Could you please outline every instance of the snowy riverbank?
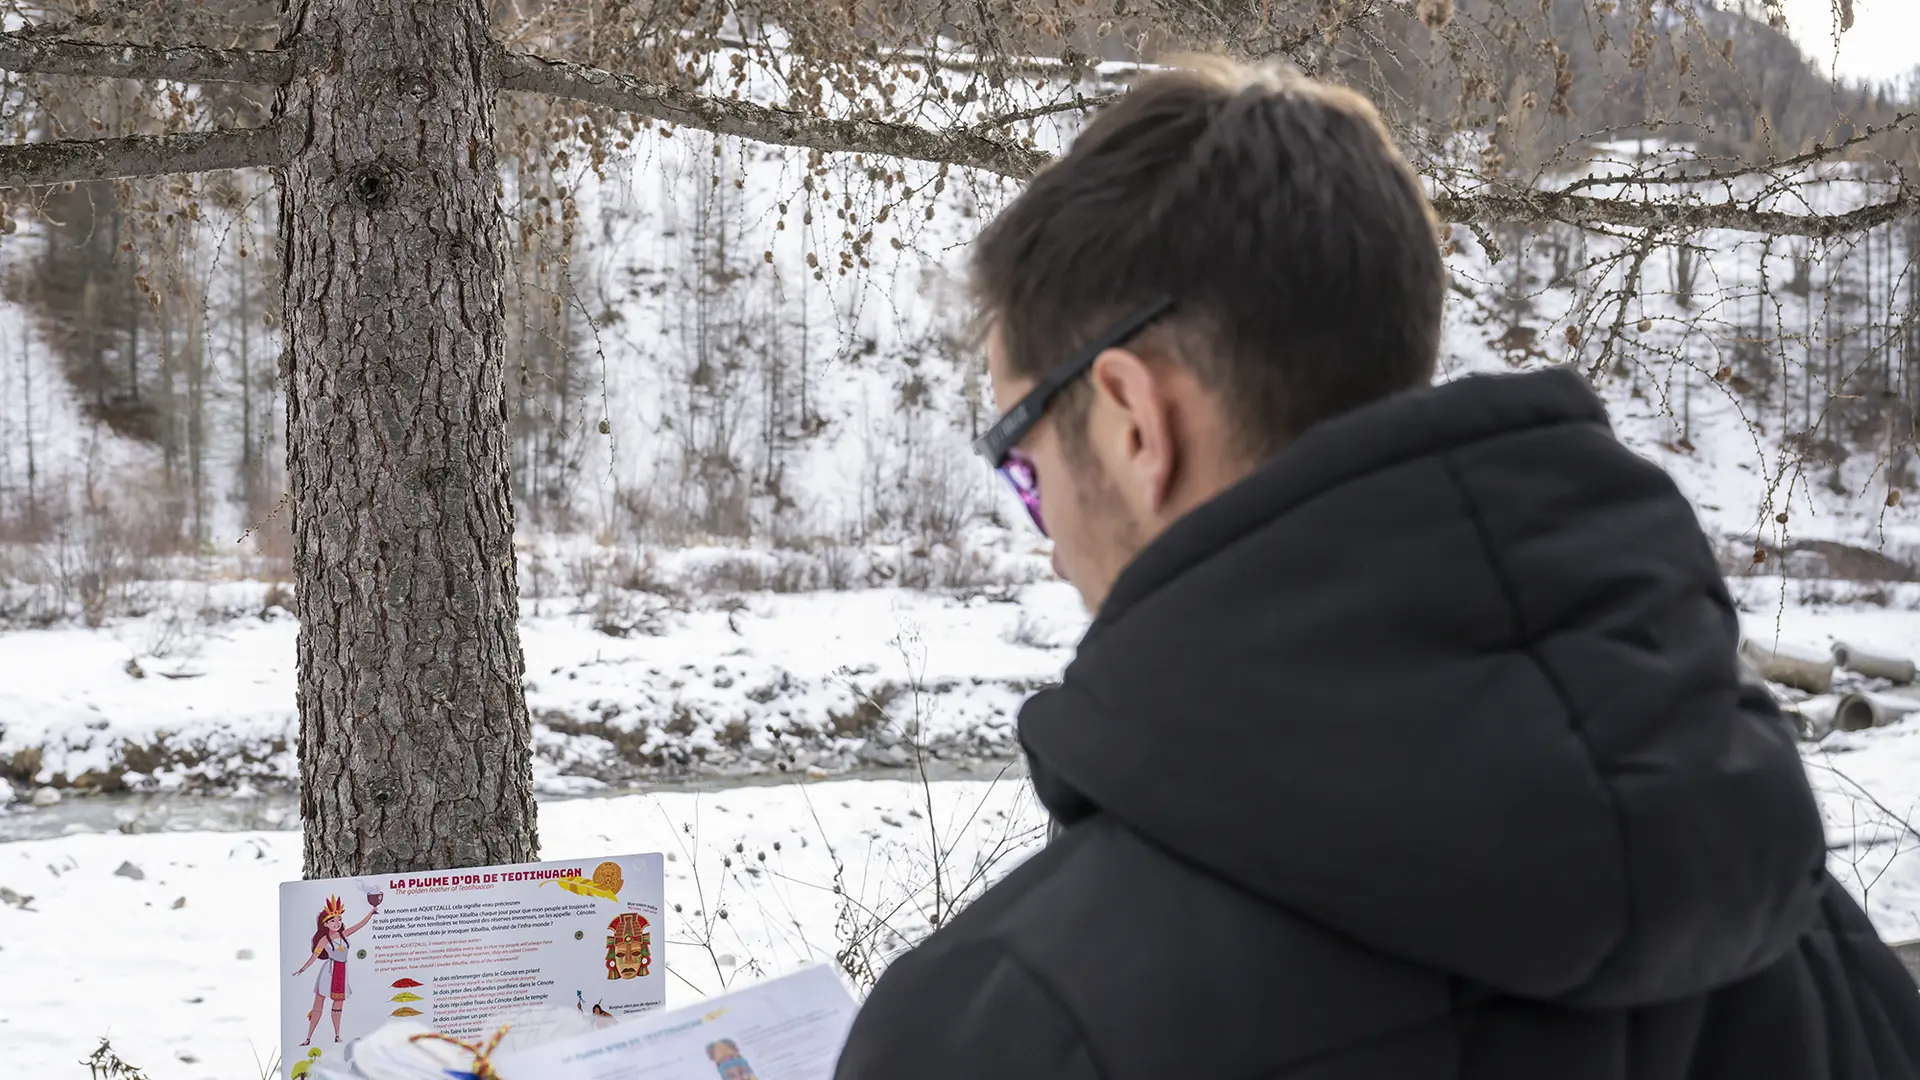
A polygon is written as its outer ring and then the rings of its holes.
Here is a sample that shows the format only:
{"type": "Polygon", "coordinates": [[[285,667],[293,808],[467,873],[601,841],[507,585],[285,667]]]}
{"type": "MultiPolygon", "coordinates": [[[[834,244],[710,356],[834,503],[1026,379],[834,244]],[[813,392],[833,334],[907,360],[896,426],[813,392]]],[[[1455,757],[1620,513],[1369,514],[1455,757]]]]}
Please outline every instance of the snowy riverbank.
{"type": "MultiPolygon", "coordinates": [[[[1008,759],[1014,752],[1012,717],[1025,694],[1057,676],[1085,622],[1077,599],[1065,585],[1051,583],[963,595],[897,589],[750,595],[734,602],[645,608],[646,628],[607,633],[604,617],[532,602],[522,623],[528,705],[535,724],[536,776],[542,792],[576,794],[635,779],[795,774],[818,778],[864,768],[904,766],[917,748],[956,763],[1008,759]]],[[[202,595],[96,629],[72,626],[0,633],[0,717],[0,774],[22,795],[41,785],[80,791],[242,790],[288,787],[296,774],[294,689],[296,624],[282,609],[261,606],[262,585],[201,586],[202,595]]]]}

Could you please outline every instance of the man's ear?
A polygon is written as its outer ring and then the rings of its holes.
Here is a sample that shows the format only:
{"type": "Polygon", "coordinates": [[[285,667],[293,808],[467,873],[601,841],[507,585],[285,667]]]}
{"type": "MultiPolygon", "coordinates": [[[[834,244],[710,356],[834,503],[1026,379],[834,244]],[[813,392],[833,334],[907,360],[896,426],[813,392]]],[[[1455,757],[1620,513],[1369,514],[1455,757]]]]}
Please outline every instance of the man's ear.
{"type": "Polygon", "coordinates": [[[1169,499],[1180,462],[1179,419],[1165,369],[1125,349],[1109,349],[1097,358],[1090,373],[1096,396],[1088,421],[1088,439],[1128,506],[1140,521],[1157,517],[1169,499]]]}

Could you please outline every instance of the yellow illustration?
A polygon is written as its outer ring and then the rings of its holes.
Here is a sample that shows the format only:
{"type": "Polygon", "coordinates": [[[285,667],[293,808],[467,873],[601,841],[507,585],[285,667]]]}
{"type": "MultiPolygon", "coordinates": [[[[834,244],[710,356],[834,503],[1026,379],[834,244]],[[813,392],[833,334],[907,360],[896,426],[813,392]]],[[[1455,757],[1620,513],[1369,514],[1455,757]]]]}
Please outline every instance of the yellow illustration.
{"type": "Polygon", "coordinates": [[[422,1000],[422,996],[409,991],[402,991],[402,992],[392,996],[389,1001],[401,1003],[408,1003],[422,1000]]]}
{"type": "Polygon", "coordinates": [[[551,881],[572,894],[611,900],[617,900],[624,883],[620,866],[616,862],[608,861],[600,864],[596,869],[591,880],[577,876],[559,877],[551,881]]]}
{"type": "Polygon", "coordinates": [[[289,1075],[294,1080],[304,1080],[308,1075],[312,1067],[322,1055],[321,1049],[312,1047],[306,1059],[299,1061],[292,1065],[289,1075]]]}

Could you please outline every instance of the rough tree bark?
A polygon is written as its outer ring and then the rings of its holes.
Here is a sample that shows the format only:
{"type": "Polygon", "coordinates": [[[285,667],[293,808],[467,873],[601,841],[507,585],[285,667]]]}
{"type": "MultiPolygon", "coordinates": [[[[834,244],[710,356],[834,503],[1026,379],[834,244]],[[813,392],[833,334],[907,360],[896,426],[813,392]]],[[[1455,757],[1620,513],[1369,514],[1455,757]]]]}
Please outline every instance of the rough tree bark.
{"type": "Polygon", "coordinates": [[[280,104],[284,159],[280,227],[285,283],[288,449],[299,621],[299,700],[306,873],[313,877],[523,861],[536,855],[529,722],[523,698],[503,370],[502,224],[493,133],[493,56],[483,0],[415,4],[385,0],[310,0],[290,12],[282,46],[297,58],[280,104]]]}

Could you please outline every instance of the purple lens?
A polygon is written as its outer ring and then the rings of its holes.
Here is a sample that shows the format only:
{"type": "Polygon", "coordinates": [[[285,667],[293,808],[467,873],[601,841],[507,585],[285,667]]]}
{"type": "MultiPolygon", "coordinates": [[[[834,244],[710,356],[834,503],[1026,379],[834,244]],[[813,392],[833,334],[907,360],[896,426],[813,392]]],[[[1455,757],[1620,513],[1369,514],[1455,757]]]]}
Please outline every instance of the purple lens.
{"type": "Polygon", "coordinates": [[[1033,462],[1023,454],[1013,450],[1008,456],[998,471],[1008,482],[1020,499],[1036,527],[1044,537],[1047,533],[1040,505],[1038,476],[1033,462]]]}

